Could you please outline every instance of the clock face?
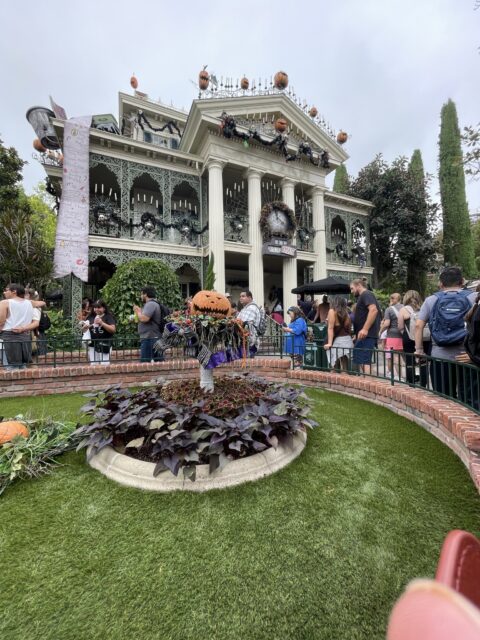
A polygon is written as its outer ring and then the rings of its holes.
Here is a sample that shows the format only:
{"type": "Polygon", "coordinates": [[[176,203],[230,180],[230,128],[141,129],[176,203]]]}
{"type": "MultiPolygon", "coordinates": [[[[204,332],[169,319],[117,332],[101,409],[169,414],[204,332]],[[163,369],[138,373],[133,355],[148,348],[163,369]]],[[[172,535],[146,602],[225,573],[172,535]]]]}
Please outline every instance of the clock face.
{"type": "Polygon", "coordinates": [[[275,209],[274,208],[268,216],[267,220],[270,231],[273,235],[277,234],[282,235],[287,234],[290,228],[290,221],[287,215],[282,211],[275,209]]]}

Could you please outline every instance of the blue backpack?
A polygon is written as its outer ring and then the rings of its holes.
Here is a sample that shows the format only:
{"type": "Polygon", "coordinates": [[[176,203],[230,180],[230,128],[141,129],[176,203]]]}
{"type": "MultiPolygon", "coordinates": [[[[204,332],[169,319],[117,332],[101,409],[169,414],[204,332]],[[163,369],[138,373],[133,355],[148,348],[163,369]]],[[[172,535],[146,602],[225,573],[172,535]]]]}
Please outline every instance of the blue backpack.
{"type": "Polygon", "coordinates": [[[439,346],[450,346],[462,343],[465,338],[466,334],[465,322],[464,317],[471,307],[468,297],[471,293],[469,290],[460,290],[458,291],[439,291],[434,294],[438,299],[433,309],[429,323],[432,337],[435,343],[439,346]]]}

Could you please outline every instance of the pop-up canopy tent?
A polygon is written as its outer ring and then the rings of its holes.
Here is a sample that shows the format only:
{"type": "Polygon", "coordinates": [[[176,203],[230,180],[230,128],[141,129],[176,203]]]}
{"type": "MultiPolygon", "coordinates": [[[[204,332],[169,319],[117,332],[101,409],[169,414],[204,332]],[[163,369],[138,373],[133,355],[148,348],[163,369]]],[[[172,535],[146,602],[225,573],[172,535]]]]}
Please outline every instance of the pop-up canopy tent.
{"type": "Polygon", "coordinates": [[[330,294],[350,293],[350,282],[340,277],[328,277],[311,283],[302,285],[291,290],[292,293],[299,294],[324,294],[332,293],[330,294]]]}

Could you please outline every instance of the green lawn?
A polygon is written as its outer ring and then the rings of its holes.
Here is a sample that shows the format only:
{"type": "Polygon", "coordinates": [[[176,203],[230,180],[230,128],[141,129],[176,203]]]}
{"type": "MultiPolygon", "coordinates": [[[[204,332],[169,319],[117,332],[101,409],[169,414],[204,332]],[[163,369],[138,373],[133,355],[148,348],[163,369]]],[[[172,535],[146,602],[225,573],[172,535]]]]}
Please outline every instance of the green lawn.
{"type": "MultiPolygon", "coordinates": [[[[86,466],[83,454],[66,454],[63,466],[52,475],[11,486],[0,499],[0,591],[2,595],[1,640],[154,640],[243,639],[343,640],[384,638],[389,611],[406,583],[416,576],[433,576],[442,542],[450,528],[463,528],[480,535],[480,501],[467,472],[455,455],[421,428],[384,409],[356,399],[319,390],[311,392],[319,428],[309,434],[307,450],[287,468],[269,478],[239,487],[205,494],[153,494],[120,487],[86,466]]],[[[0,401],[0,415],[8,416],[25,410],[70,418],[86,400],[78,395],[0,401]]]]}

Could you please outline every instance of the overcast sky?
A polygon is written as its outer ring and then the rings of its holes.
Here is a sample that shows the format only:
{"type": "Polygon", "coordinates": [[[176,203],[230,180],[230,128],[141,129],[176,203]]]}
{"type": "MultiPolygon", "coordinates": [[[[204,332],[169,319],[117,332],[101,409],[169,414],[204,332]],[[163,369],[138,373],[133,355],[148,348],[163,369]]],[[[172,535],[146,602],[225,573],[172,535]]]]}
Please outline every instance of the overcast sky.
{"type": "MultiPolygon", "coordinates": [[[[410,157],[415,147],[421,150],[426,170],[436,176],[438,169],[438,139],[441,107],[450,97],[455,101],[461,127],[480,121],[480,10],[474,10],[475,0],[310,0],[242,1],[236,3],[194,0],[169,2],[105,0],[58,3],[48,0],[19,0],[0,3],[0,60],[2,85],[0,105],[0,136],[6,145],[15,146],[29,165],[23,170],[27,192],[45,175],[41,167],[31,156],[34,133],[24,116],[27,109],[35,104],[48,106],[50,93],[66,110],[68,116],[111,112],[118,117],[118,90],[130,91],[129,80],[133,71],[139,79],[139,89],[168,104],[187,108],[198,93],[191,82],[205,63],[218,76],[269,77],[279,69],[286,70],[297,94],[316,107],[335,130],[344,129],[352,136],[345,147],[350,156],[346,167],[353,176],[379,152],[389,161],[401,154],[410,157]]],[[[467,194],[470,211],[480,210],[480,182],[467,182],[467,194]]],[[[432,196],[438,200],[438,183],[432,183],[432,196]]]]}

